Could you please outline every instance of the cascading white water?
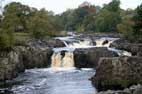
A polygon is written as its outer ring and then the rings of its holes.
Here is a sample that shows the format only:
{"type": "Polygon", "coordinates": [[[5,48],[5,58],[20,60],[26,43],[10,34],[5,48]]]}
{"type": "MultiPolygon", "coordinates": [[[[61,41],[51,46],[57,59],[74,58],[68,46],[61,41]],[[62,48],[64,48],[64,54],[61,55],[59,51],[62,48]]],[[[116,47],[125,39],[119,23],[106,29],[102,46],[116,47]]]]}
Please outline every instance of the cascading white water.
{"type": "Polygon", "coordinates": [[[52,56],[52,62],[51,67],[54,68],[60,67],[61,68],[73,68],[74,66],[74,58],[73,51],[78,48],[85,48],[100,47],[107,47],[109,51],[110,50],[115,52],[120,56],[131,56],[131,53],[124,51],[111,48],[109,48],[110,44],[114,42],[114,41],[120,39],[118,38],[107,38],[109,37],[98,38],[95,40],[96,44],[97,45],[93,45],[93,43],[91,39],[87,38],[83,38],[67,37],[60,37],[55,39],[60,39],[65,45],[67,47],[58,48],[54,48],[54,50],[53,48],[54,52],[52,56]],[[64,55],[60,54],[63,52],[64,52],[64,55]]]}
{"type": "Polygon", "coordinates": [[[113,41],[120,39],[118,38],[111,38],[109,37],[97,38],[94,40],[96,43],[96,45],[93,45],[93,40],[92,40],[89,38],[83,38],[69,37],[57,37],[59,38],[55,38],[60,40],[64,42],[62,43],[64,43],[66,47],[73,48],[83,48],[98,47],[109,47],[111,43],[115,42],[113,41]]]}
{"type": "Polygon", "coordinates": [[[100,38],[95,40],[96,44],[96,47],[109,47],[111,43],[115,42],[113,41],[120,39],[118,38],[100,38]]]}
{"type": "Polygon", "coordinates": [[[52,62],[51,67],[54,68],[62,67],[63,68],[73,68],[74,66],[74,57],[73,52],[67,52],[63,53],[66,54],[64,56],[60,54],[62,53],[60,52],[54,52],[52,56],[52,62]]]}
{"type": "Polygon", "coordinates": [[[113,48],[109,48],[108,46],[108,50],[116,52],[119,56],[132,56],[132,53],[126,51],[120,50],[113,48]]]}
{"type": "Polygon", "coordinates": [[[57,52],[54,52],[51,59],[52,60],[51,67],[60,67],[61,65],[61,61],[62,57],[60,52],[56,53],[57,52]]]}
{"type": "Polygon", "coordinates": [[[69,47],[75,48],[73,47],[77,48],[86,47],[93,46],[93,44],[91,40],[87,39],[85,40],[81,40],[83,41],[79,40],[78,42],[75,42],[68,44],[68,48],[69,47]]]}
{"type": "Polygon", "coordinates": [[[65,55],[62,61],[62,66],[66,68],[73,67],[74,67],[74,57],[73,52],[65,52],[65,55]]]}

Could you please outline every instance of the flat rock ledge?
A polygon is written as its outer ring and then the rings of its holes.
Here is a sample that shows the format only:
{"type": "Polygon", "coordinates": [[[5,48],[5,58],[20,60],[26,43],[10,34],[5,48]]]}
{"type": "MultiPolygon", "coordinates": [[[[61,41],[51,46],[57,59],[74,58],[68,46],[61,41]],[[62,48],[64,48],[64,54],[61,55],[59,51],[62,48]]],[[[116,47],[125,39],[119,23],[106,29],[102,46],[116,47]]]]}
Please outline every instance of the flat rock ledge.
{"type": "Polygon", "coordinates": [[[116,91],[112,90],[104,91],[96,93],[97,94],[142,94],[142,85],[138,84],[140,85],[136,85],[129,87],[131,88],[127,88],[123,90],[116,91]]]}

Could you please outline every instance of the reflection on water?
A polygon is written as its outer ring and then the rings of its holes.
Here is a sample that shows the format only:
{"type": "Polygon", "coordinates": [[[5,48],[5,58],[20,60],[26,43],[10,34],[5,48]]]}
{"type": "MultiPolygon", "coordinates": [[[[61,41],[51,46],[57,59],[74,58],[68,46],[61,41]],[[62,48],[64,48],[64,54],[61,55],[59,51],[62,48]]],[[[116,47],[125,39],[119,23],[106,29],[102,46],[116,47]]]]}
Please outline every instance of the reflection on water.
{"type": "MultiPolygon", "coordinates": [[[[28,70],[23,74],[19,76],[19,77],[14,80],[19,81],[23,82],[21,83],[12,87],[12,92],[13,90],[14,94],[91,94],[96,91],[95,90],[92,86],[90,81],[88,80],[93,74],[94,76],[95,71],[90,69],[74,70],[76,69],[68,69],[60,68],[55,70],[51,68],[47,68],[49,69],[36,69],[28,70]]],[[[11,93],[1,93],[4,94],[13,94],[11,93]]]]}

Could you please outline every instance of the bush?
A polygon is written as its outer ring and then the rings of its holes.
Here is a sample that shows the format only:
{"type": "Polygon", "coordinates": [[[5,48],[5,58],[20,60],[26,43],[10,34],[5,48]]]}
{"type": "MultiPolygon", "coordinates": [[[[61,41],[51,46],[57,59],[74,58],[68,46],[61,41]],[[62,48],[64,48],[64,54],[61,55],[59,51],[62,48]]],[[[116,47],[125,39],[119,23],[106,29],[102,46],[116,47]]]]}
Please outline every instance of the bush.
{"type": "Polygon", "coordinates": [[[0,30],[0,50],[9,49],[11,49],[14,43],[13,38],[13,37],[12,33],[9,32],[5,30],[1,29],[0,30]]]}

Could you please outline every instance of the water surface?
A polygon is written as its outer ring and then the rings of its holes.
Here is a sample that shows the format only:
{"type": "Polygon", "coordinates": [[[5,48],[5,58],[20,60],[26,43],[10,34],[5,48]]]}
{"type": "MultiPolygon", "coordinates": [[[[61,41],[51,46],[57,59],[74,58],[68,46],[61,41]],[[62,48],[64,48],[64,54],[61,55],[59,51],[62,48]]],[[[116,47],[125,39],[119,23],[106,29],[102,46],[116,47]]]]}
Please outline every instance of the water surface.
{"type": "Polygon", "coordinates": [[[90,81],[88,79],[92,76],[94,75],[95,71],[90,69],[84,69],[80,70],[72,69],[64,70],[66,69],[58,69],[54,70],[50,68],[47,69],[36,69],[26,70],[26,72],[21,75],[17,78],[16,77],[16,81],[19,81],[23,83],[21,83],[12,87],[12,92],[13,90],[14,94],[94,94],[95,90],[92,86],[90,81]]]}

